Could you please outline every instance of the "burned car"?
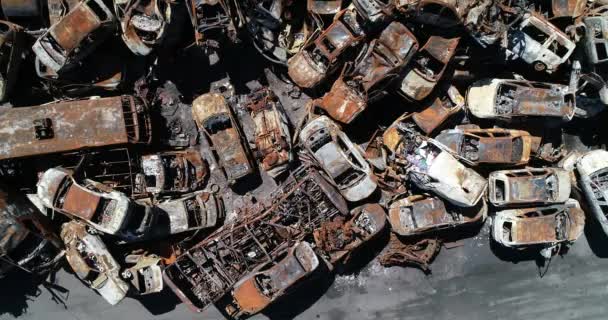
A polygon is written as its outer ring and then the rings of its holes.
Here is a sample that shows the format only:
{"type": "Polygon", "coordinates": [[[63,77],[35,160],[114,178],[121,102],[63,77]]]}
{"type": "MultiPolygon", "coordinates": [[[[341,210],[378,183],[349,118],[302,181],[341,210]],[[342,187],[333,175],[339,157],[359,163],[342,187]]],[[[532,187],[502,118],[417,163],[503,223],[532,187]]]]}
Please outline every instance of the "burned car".
{"type": "Polygon", "coordinates": [[[74,221],[63,224],[60,235],[66,247],[66,257],[69,264],[76,275],[83,281],[102,296],[106,301],[112,305],[119,303],[126,295],[130,286],[120,278],[120,266],[114,258],[100,237],[96,235],[89,233],[85,224],[74,221]]]}
{"type": "Polygon", "coordinates": [[[271,90],[264,88],[252,94],[248,99],[247,108],[251,113],[251,117],[254,123],[255,147],[253,153],[255,157],[260,163],[263,170],[267,172],[270,176],[275,177],[285,172],[292,158],[291,145],[291,138],[288,119],[277,97],[271,90]]]}
{"type": "Polygon", "coordinates": [[[163,263],[162,258],[154,254],[144,253],[131,253],[125,257],[125,263],[130,265],[132,265],[121,272],[121,277],[126,280],[129,280],[133,288],[141,295],[145,295],[153,293],[161,292],[163,288],[162,269],[163,263]]]}
{"type": "Polygon", "coordinates": [[[332,220],[324,223],[317,229],[313,233],[314,239],[322,257],[333,268],[339,263],[347,263],[350,257],[357,252],[359,248],[379,237],[386,226],[386,215],[384,210],[379,204],[365,204],[352,210],[350,218],[341,215],[337,216],[332,220]]]}
{"type": "Polygon", "coordinates": [[[530,168],[524,169],[493,171],[489,176],[489,184],[488,197],[490,202],[494,205],[499,207],[511,205],[531,204],[538,203],[545,204],[562,203],[570,198],[571,186],[569,173],[565,170],[560,168],[530,168]]]}
{"type": "Polygon", "coordinates": [[[155,205],[154,209],[157,216],[156,228],[162,229],[163,234],[175,234],[183,232],[215,227],[219,225],[225,216],[225,211],[222,199],[211,193],[201,191],[184,197],[161,202],[155,205]],[[168,227],[168,231],[163,229],[168,227]]]}
{"type": "Polygon", "coordinates": [[[433,90],[441,78],[449,62],[452,58],[460,41],[460,38],[446,38],[439,36],[431,36],[426,43],[413,58],[413,65],[405,74],[401,82],[398,93],[409,99],[418,100],[422,100],[428,96],[433,90]]]}
{"type": "Polygon", "coordinates": [[[608,151],[602,150],[594,150],[585,154],[578,159],[576,163],[576,169],[580,178],[580,185],[583,191],[589,207],[594,217],[599,223],[606,234],[608,234],[608,221],[607,217],[608,211],[608,203],[606,202],[608,198],[608,151]]]}
{"type": "Polygon", "coordinates": [[[55,267],[63,256],[59,251],[62,246],[61,241],[54,232],[49,219],[40,213],[37,209],[25,196],[15,193],[5,191],[5,186],[0,187],[0,279],[8,275],[11,270],[16,269],[23,270],[32,275],[44,275],[55,267]]]}
{"type": "Polygon", "coordinates": [[[382,0],[353,0],[352,3],[359,15],[360,15],[373,26],[378,25],[384,22],[392,17],[395,6],[392,1],[382,0]]]}
{"type": "Polygon", "coordinates": [[[305,88],[311,88],[316,86],[328,76],[336,67],[340,56],[343,52],[359,43],[364,38],[365,34],[357,20],[357,15],[355,11],[347,9],[342,11],[336,15],[332,24],[319,35],[312,43],[305,47],[288,61],[288,73],[291,79],[299,86],[305,88]]]}
{"type": "Polygon", "coordinates": [[[464,166],[443,145],[432,139],[421,135],[399,120],[386,130],[383,136],[383,144],[393,153],[389,156],[388,164],[398,175],[408,177],[418,188],[433,192],[457,206],[472,207],[478,203],[486,190],[487,182],[483,177],[473,170],[464,166]]]}
{"type": "Polygon", "coordinates": [[[25,34],[23,28],[20,26],[7,21],[0,20],[0,51],[1,55],[0,64],[0,101],[5,101],[10,94],[16,82],[25,49],[25,34]]]}
{"type": "Polygon", "coordinates": [[[532,12],[527,12],[518,24],[511,27],[507,33],[507,53],[512,56],[521,59],[527,63],[533,65],[536,71],[545,71],[550,73],[554,71],[569,58],[575,49],[576,45],[567,35],[551,23],[546,20],[539,14],[532,12]]]}
{"type": "Polygon", "coordinates": [[[121,233],[129,222],[133,209],[133,202],[123,194],[116,191],[105,191],[98,189],[99,185],[89,180],[86,186],[82,186],[77,183],[72,176],[71,172],[60,168],[51,168],[41,176],[37,186],[37,195],[44,205],[44,206],[62,213],[72,218],[76,218],[84,221],[98,230],[106,233],[115,235],[121,233]]]}
{"type": "Polygon", "coordinates": [[[127,144],[147,144],[151,142],[151,126],[146,104],[141,100],[133,96],[125,96],[54,102],[40,106],[30,107],[11,108],[0,112],[0,160],[44,155],[56,153],[64,153],[87,149],[122,145],[127,144]]]}
{"type": "Polygon", "coordinates": [[[270,206],[247,209],[231,223],[223,226],[205,239],[181,255],[171,264],[164,269],[163,276],[166,284],[195,312],[201,312],[210,304],[218,301],[232,290],[235,284],[249,275],[258,267],[273,262],[290,248],[290,243],[302,240],[308,236],[324,222],[332,219],[338,215],[347,215],[349,211],[345,201],[337,190],[317,172],[307,167],[301,167],[292,174],[284,185],[270,195],[270,206]]]}
{"type": "Polygon", "coordinates": [[[389,209],[389,221],[393,232],[401,236],[412,236],[430,233],[458,227],[466,225],[470,225],[483,222],[487,215],[487,206],[483,198],[477,207],[466,211],[461,208],[447,208],[443,201],[439,198],[422,195],[413,195],[415,196],[404,197],[391,203],[389,209]]]}
{"type": "Polygon", "coordinates": [[[348,72],[334,83],[330,91],[317,101],[318,105],[325,110],[334,119],[343,123],[349,123],[361,112],[366,108],[367,103],[383,95],[386,88],[396,77],[410,60],[418,48],[418,43],[416,38],[407,27],[398,22],[392,22],[381,32],[379,37],[365,47],[355,62],[353,70],[348,72]]]}
{"type": "Polygon", "coordinates": [[[536,117],[556,118],[567,122],[572,119],[575,113],[575,97],[567,86],[559,84],[503,79],[489,79],[479,81],[473,84],[468,90],[466,100],[468,109],[476,118],[495,119],[508,121],[536,117]]]}
{"type": "Polygon", "coordinates": [[[585,28],[585,36],[583,40],[584,41],[585,51],[588,57],[590,63],[594,65],[603,63],[608,61],[608,18],[604,15],[586,16],[583,20],[585,28]]]}
{"type": "Polygon", "coordinates": [[[114,27],[114,16],[110,9],[106,6],[102,0],[86,0],[81,2],[68,13],[58,22],[49,28],[47,32],[38,38],[32,48],[40,62],[55,72],[59,72],[62,68],[73,65],[101,44],[101,41],[113,31],[114,27]]]}
{"type": "Polygon", "coordinates": [[[306,150],[312,155],[338,187],[340,191],[347,200],[355,202],[366,198],[372,194],[376,189],[376,185],[371,176],[371,168],[363,156],[361,151],[332,120],[325,116],[320,116],[308,123],[301,131],[299,137],[300,141],[306,150]]]}
{"type": "Polygon", "coordinates": [[[303,241],[295,244],[292,248],[280,255],[271,262],[260,266],[249,275],[235,284],[231,294],[233,302],[226,307],[226,311],[231,317],[240,318],[245,315],[252,315],[260,312],[277,299],[294,289],[294,286],[307,278],[316,270],[319,265],[319,259],[309,243],[303,241]]]}
{"type": "Polygon", "coordinates": [[[199,152],[193,149],[189,149],[181,151],[173,151],[141,156],[142,173],[136,176],[137,183],[143,185],[141,189],[154,195],[162,195],[192,192],[202,187],[209,173],[207,165],[201,156],[199,152]]]}
{"type": "Polygon", "coordinates": [[[200,96],[194,100],[192,110],[194,119],[199,129],[207,138],[215,156],[226,177],[230,183],[234,183],[235,181],[253,173],[254,169],[250,156],[248,147],[244,140],[242,132],[232,110],[223,96],[216,93],[208,93],[200,96]]]}
{"type": "Polygon", "coordinates": [[[213,44],[226,38],[233,42],[237,41],[237,29],[238,21],[234,18],[242,15],[239,9],[233,5],[233,1],[219,0],[186,0],[185,2],[191,22],[194,28],[194,34],[195,42],[199,45],[204,45],[213,46],[213,44]]]}
{"type": "Polygon", "coordinates": [[[447,121],[449,117],[461,111],[465,103],[464,98],[454,86],[450,86],[447,93],[444,97],[438,97],[434,99],[430,106],[427,107],[423,110],[412,114],[411,118],[422,131],[428,135],[436,130],[447,121]]]}
{"type": "Polygon", "coordinates": [[[392,22],[382,31],[377,39],[372,40],[355,61],[354,70],[348,73],[347,77],[360,86],[361,93],[366,96],[371,100],[383,90],[401,73],[403,68],[409,63],[418,50],[418,42],[416,38],[409,29],[399,22],[392,22]]]}
{"type": "Polygon", "coordinates": [[[511,165],[520,165],[525,164],[529,161],[530,156],[539,148],[541,137],[531,136],[527,131],[496,128],[482,129],[477,126],[470,126],[470,125],[442,131],[437,137],[436,135],[435,140],[449,148],[455,154],[457,154],[462,161],[470,165],[492,164],[511,165]]]}
{"type": "Polygon", "coordinates": [[[165,30],[171,21],[171,7],[170,2],[163,0],[146,0],[142,1],[132,0],[114,0],[114,8],[122,30],[122,39],[130,50],[135,54],[144,56],[149,54],[153,49],[157,45],[161,42],[165,34],[165,30]]]}
{"type": "Polygon", "coordinates": [[[566,203],[539,207],[504,210],[496,212],[496,216],[493,218],[492,233],[492,238],[497,242],[507,247],[522,249],[530,246],[539,245],[553,247],[562,243],[572,243],[582,235],[585,223],[585,215],[578,202],[573,199],[569,199],[566,203]]]}

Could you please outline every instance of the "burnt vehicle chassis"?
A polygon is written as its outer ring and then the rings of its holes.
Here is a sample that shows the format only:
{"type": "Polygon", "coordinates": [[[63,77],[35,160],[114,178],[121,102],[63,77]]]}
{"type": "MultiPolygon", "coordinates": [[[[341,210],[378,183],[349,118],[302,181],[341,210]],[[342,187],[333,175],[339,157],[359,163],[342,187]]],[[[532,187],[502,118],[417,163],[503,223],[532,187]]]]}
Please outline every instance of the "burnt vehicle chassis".
{"type": "Polygon", "coordinates": [[[238,220],[219,229],[202,242],[186,252],[164,270],[163,275],[164,279],[181,300],[196,312],[201,312],[210,304],[216,302],[231,290],[233,285],[258,266],[271,261],[278,255],[289,248],[291,244],[308,236],[325,221],[335,216],[348,213],[345,201],[335,189],[318,173],[303,168],[295,172],[289,181],[271,197],[271,205],[267,208],[257,207],[243,214],[238,220]]]}

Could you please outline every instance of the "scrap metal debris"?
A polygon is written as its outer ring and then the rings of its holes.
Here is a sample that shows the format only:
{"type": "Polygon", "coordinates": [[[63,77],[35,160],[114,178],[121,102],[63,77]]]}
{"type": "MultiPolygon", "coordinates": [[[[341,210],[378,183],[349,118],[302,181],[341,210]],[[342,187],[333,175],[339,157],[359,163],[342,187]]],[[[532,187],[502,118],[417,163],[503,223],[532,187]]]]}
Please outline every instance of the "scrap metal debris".
{"type": "Polygon", "coordinates": [[[604,128],[608,91],[608,9],[602,1],[486,0],[441,1],[369,0],[32,0],[0,2],[0,279],[18,271],[44,277],[64,265],[112,306],[128,296],[149,295],[170,289],[196,313],[213,304],[232,318],[245,318],[261,311],[320,274],[339,273],[369,253],[384,266],[415,266],[428,274],[443,242],[467,246],[485,225],[493,242],[515,255],[530,249],[548,260],[581,237],[586,222],[595,220],[608,235],[608,150],[604,128]]]}

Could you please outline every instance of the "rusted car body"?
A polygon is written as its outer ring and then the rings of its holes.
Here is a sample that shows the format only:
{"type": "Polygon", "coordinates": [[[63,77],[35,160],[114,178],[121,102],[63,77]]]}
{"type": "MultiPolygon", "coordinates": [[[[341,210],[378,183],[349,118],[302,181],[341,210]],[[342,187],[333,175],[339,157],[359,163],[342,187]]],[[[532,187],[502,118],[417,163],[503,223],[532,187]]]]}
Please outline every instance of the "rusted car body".
{"type": "Polygon", "coordinates": [[[316,86],[328,76],[335,68],[341,55],[348,49],[356,45],[363,39],[365,35],[363,30],[356,20],[356,11],[347,9],[342,11],[336,15],[332,24],[326,29],[309,45],[305,47],[288,61],[288,73],[291,79],[299,86],[305,88],[311,88],[316,86]]]}
{"type": "Polygon", "coordinates": [[[379,258],[379,263],[387,267],[396,266],[414,266],[419,268],[426,273],[430,272],[429,266],[441,249],[442,242],[438,239],[414,239],[410,241],[406,241],[399,238],[393,232],[391,235],[387,249],[379,258]]]}
{"type": "Polygon", "coordinates": [[[234,302],[226,307],[227,313],[234,318],[240,318],[244,316],[252,315],[260,312],[277,299],[294,289],[294,286],[301,282],[317,269],[319,265],[319,259],[312,248],[307,242],[303,241],[296,244],[286,252],[279,256],[273,261],[259,267],[249,275],[235,284],[231,294],[234,302]]]}
{"type": "Polygon", "coordinates": [[[0,160],[6,159],[37,156],[55,153],[61,153],[99,147],[114,146],[126,144],[148,144],[151,140],[151,129],[149,116],[146,111],[147,107],[142,101],[132,96],[120,96],[116,97],[58,102],[34,107],[11,108],[0,112],[0,160]]]}
{"type": "Polygon", "coordinates": [[[422,136],[399,121],[387,129],[383,136],[383,143],[394,155],[394,159],[388,163],[396,173],[409,177],[414,184],[421,189],[433,192],[457,206],[466,207],[473,207],[479,202],[487,187],[487,182],[483,177],[473,170],[464,166],[442,145],[433,139],[422,136]]]}
{"type": "Polygon", "coordinates": [[[389,209],[389,220],[392,231],[401,236],[412,236],[436,232],[471,224],[482,223],[487,216],[487,205],[482,198],[481,205],[470,212],[454,208],[446,208],[444,203],[440,198],[418,195],[398,199],[391,203],[389,209]]]}
{"type": "Polygon", "coordinates": [[[586,17],[582,20],[585,26],[585,33],[584,44],[586,53],[591,64],[601,64],[608,61],[608,18],[604,15],[600,15],[598,16],[592,16],[586,17]]]}
{"type": "Polygon", "coordinates": [[[153,254],[141,253],[143,254],[130,254],[125,257],[125,263],[133,265],[125,269],[121,274],[122,278],[129,280],[132,286],[140,295],[144,295],[161,292],[163,288],[162,269],[162,258],[153,254]]]}
{"type": "Polygon", "coordinates": [[[422,100],[430,94],[442,76],[458,45],[460,38],[446,38],[439,36],[431,36],[417,54],[413,58],[413,65],[406,73],[402,80],[398,93],[409,99],[418,100],[422,100]]]}
{"type": "Polygon", "coordinates": [[[74,64],[87,55],[96,47],[100,44],[103,39],[110,34],[114,26],[114,16],[110,9],[100,0],[87,0],[80,3],[76,6],[36,41],[32,49],[41,62],[55,72],[57,72],[67,66],[74,64]]]}
{"type": "Polygon", "coordinates": [[[538,203],[543,204],[562,203],[569,199],[571,190],[570,176],[566,170],[558,168],[531,168],[527,169],[505,170],[490,172],[489,179],[489,186],[488,197],[491,203],[499,207],[511,205],[529,204],[538,203]]]}
{"type": "Polygon", "coordinates": [[[120,233],[127,225],[133,211],[133,204],[130,199],[120,192],[114,191],[106,192],[99,190],[92,190],[78,184],[72,177],[71,172],[58,168],[52,168],[44,172],[39,181],[37,187],[37,195],[45,206],[62,213],[71,218],[82,220],[99,230],[106,233],[115,235],[120,233]]]}
{"type": "Polygon", "coordinates": [[[415,14],[413,14],[413,20],[438,28],[447,29],[458,27],[461,23],[462,12],[459,12],[459,8],[466,7],[457,1],[431,0],[423,0],[416,2],[409,2],[413,5],[415,5],[415,14]],[[456,7],[457,4],[461,6],[456,7]]]}
{"type": "Polygon", "coordinates": [[[582,235],[585,223],[585,215],[578,202],[573,199],[569,199],[566,203],[540,207],[516,209],[505,210],[496,212],[496,215],[493,220],[492,231],[492,238],[499,243],[507,247],[516,248],[525,248],[529,246],[537,245],[554,246],[561,243],[572,243],[582,235]]]}
{"type": "Polygon", "coordinates": [[[200,45],[204,44],[208,39],[219,39],[218,35],[224,35],[234,42],[236,39],[238,21],[233,19],[241,14],[240,10],[233,5],[232,1],[228,0],[186,0],[185,2],[194,30],[194,35],[196,43],[200,45]]]}
{"type": "Polygon", "coordinates": [[[314,101],[315,104],[326,111],[331,118],[342,123],[348,124],[356,118],[367,106],[367,97],[359,90],[354,86],[350,85],[345,82],[343,77],[339,77],[333,84],[330,90],[322,97],[314,101]]]}
{"type": "Polygon", "coordinates": [[[338,187],[343,196],[348,200],[354,202],[359,201],[368,197],[375,191],[377,186],[371,176],[371,168],[363,156],[362,152],[332,120],[325,116],[320,116],[307,124],[301,131],[299,137],[300,141],[306,150],[312,155],[338,187]]]}
{"type": "Polygon", "coordinates": [[[252,152],[261,165],[262,169],[268,173],[271,177],[276,177],[286,171],[292,157],[291,146],[291,137],[288,124],[288,119],[278,99],[270,89],[264,88],[252,94],[248,100],[247,108],[251,113],[251,117],[254,123],[255,148],[252,152]]]}
{"type": "Polygon", "coordinates": [[[521,59],[527,63],[533,65],[535,70],[540,71],[553,72],[563,63],[567,60],[575,49],[576,45],[565,33],[536,13],[529,12],[525,15],[519,24],[513,27],[508,31],[507,52],[512,55],[521,59]]]}
{"type": "Polygon", "coordinates": [[[169,2],[164,0],[114,0],[114,6],[117,18],[120,22],[122,33],[122,39],[130,50],[135,54],[144,56],[149,54],[157,44],[161,42],[165,34],[165,30],[171,21],[171,6],[169,2]]]}
{"type": "Polygon", "coordinates": [[[244,140],[239,124],[226,100],[222,95],[215,93],[208,93],[200,96],[194,100],[192,110],[194,119],[199,129],[207,138],[213,151],[229,182],[233,183],[237,180],[246,176],[253,172],[254,168],[249,153],[248,147],[244,140]]]}
{"type": "Polygon", "coordinates": [[[201,191],[178,199],[174,199],[158,203],[155,207],[156,213],[158,217],[157,227],[163,230],[168,227],[167,234],[175,234],[183,232],[215,227],[222,221],[225,215],[224,205],[222,199],[211,193],[201,191]]]}
{"type": "Polygon", "coordinates": [[[521,130],[517,130],[497,128],[482,129],[476,126],[465,128],[457,128],[442,131],[436,136],[435,140],[447,147],[464,162],[470,165],[495,164],[508,165],[520,165],[528,163],[531,155],[537,150],[540,145],[541,137],[531,136],[528,132],[521,130]]]}
{"type": "Polygon", "coordinates": [[[502,79],[480,80],[469,88],[467,94],[467,108],[476,118],[497,119],[508,121],[523,119],[530,117],[551,117],[567,121],[571,120],[575,113],[575,98],[567,86],[559,84],[502,79]]]}
{"type": "Polygon", "coordinates": [[[451,86],[448,90],[446,97],[440,98],[439,97],[435,98],[430,106],[419,112],[415,112],[411,117],[412,119],[420,129],[428,135],[432,133],[448,120],[449,117],[459,112],[464,106],[465,102],[462,96],[455,87],[451,86]]]}
{"type": "Polygon", "coordinates": [[[607,201],[608,197],[608,151],[602,150],[594,150],[585,154],[578,159],[576,163],[576,169],[579,175],[580,181],[580,185],[583,191],[589,207],[594,217],[599,223],[606,234],[608,234],[608,205],[607,201]]]}
{"type": "Polygon", "coordinates": [[[338,13],[341,9],[343,0],[307,0],[307,11],[317,14],[322,15],[334,15],[338,13]]]}
{"type": "Polygon", "coordinates": [[[20,26],[7,21],[0,20],[0,51],[1,55],[0,62],[0,73],[1,77],[0,82],[0,101],[5,101],[10,94],[16,82],[22,59],[22,55],[24,54],[25,36],[23,28],[20,26]]]}
{"type": "Polygon", "coordinates": [[[100,237],[87,232],[86,225],[75,221],[63,224],[60,235],[66,247],[66,257],[69,264],[77,276],[93,289],[99,293],[106,301],[112,305],[119,303],[126,295],[129,288],[128,284],[120,278],[120,266],[108,250],[106,246],[100,237]]]}
{"type": "Polygon", "coordinates": [[[143,185],[143,189],[147,192],[156,195],[162,195],[192,192],[202,187],[209,173],[207,165],[197,150],[193,149],[189,149],[181,151],[172,151],[142,156],[141,161],[142,173],[137,176],[137,182],[143,185]]]}
{"type": "Polygon", "coordinates": [[[290,247],[292,242],[302,240],[309,235],[325,221],[329,220],[340,214],[349,214],[346,202],[335,188],[317,172],[305,167],[296,171],[283,186],[270,196],[272,204],[267,208],[254,208],[238,216],[234,222],[223,226],[207,238],[177,258],[175,262],[164,269],[163,276],[166,284],[195,312],[201,312],[210,304],[216,302],[230,291],[236,283],[251,273],[259,266],[272,262],[290,247]]]}
{"type": "Polygon", "coordinates": [[[366,52],[356,62],[354,74],[349,76],[357,79],[366,95],[371,99],[377,91],[386,86],[393,80],[410,61],[418,49],[418,42],[416,38],[409,29],[399,22],[392,22],[380,33],[379,37],[371,42],[366,52]]]}
{"type": "Polygon", "coordinates": [[[0,279],[6,276],[12,269],[21,269],[33,275],[42,275],[51,270],[63,256],[58,253],[62,246],[61,241],[54,232],[48,219],[40,213],[34,205],[32,205],[24,195],[6,192],[3,185],[0,189],[0,279]]]}
{"type": "Polygon", "coordinates": [[[418,48],[418,42],[414,35],[402,24],[398,22],[392,22],[381,32],[379,37],[371,42],[364,50],[355,63],[354,71],[336,80],[329,91],[321,98],[314,101],[334,119],[343,123],[349,123],[367,107],[368,100],[372,100],[383,91],[410,60],[418,48]]]}
{"type": "Polygon", "coordinates": [[[395,8],[393,1],[387,0],[353,0],[352,3],[356,9],[360,16],[362,16],[365,20],[370,22],[372,25],[379,24],[391,18],[393,14],[393,11],[395,8]]]}
{"type": "Polygon", "coordinates": [[[344,263],[348,262],[350,256],[366,243],[371,241],[379,236],[386,226],[386,214],[383,208],[377,204],[365,204],[352,210],[351,217],[338,216],[333,219],[322,224],[321,227],[314,231],[314,239],[317,246],[321,251],[322,257],[334,267],[339,263],[344,263]]]}

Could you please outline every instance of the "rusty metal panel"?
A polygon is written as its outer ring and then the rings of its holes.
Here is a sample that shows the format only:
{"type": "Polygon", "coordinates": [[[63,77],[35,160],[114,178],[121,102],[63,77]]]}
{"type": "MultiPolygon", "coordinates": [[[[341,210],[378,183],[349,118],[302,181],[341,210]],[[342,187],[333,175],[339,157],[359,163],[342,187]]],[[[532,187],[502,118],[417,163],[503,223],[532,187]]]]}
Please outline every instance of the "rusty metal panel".
{"type": "Polygon", "coordinates": [[[460,41],[460,37],[454,38],[446,38],[439,36],[431,36],[426,43],[414,57],[414,62],[412,67],[406,74],[402,81],[400,91],[407,97],[416,100],[421,100],[427,97],[441,78],[448,64],[455,52],[457,46],[460,41]]]}
{"type": "Polygon", "coordinates": [[[452,105],[449,102],[436,98],[431,105],[420,112],[417,112],[412,115],[412,119],[416,124],[419,127],[428,135],[434,131],[440,126],[452,115],[456,113],[461,110],[461,107],[452,105]]]}
{"type": "Polygon", "coordinates": [[[59,102],[35,107],[12,108],[0,113],[0,160],[5,159],[33,156],[72,151],[88,148],[117,145],[129,143],[128,129],[124,114],[122,97],[105,98],[59,102]],[[50,133],[40,139],[36,139],[36,120],[49,119],[46,129],[50,129],[50,133]]]}
{"type": "Polygon", "coordinates": [[[62,209],[88,221],[92,219],[100,203],[101,199],[99,196],[90,192],[75,184],[71,184],[63,200],[63,205],[62,209]]]}
{"type": "Polygon", "coordinates": [[[348,124],[360,113],[367,107],[367,102],[365,97],[361,95],[358,91],[344,82],[343,78],[339,78],[333,83],[331,90],[326,93],[322,98],[315,100],[315,104],[322,108],[334,119],[340,122],[348,124]]]}
{"type": "Polygon", "coordinates": [[[84,39],[93,31],[101,25],[101,21],[97,17],[86,5],[79,5],[71,11],[57,24],[49,31],[60,46],[65,50],[69,52],[76,48],[80,43],[84,39]]]}

